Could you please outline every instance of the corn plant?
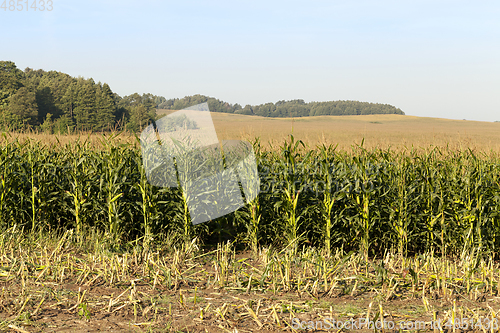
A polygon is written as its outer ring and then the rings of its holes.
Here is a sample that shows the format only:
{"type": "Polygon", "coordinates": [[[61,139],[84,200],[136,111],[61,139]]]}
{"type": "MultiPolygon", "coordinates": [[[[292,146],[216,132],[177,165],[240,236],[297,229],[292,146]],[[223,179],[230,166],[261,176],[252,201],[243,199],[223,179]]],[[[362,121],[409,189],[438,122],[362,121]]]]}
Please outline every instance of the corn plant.
{"type": "Polygon", "coordinates": [[[282,198],[276,205],[277,208],[281,208],[285,216],[285,223],[284,227],[287,246],[291,247],[294,251],[298,248],[298,244],[302,235],[299,235],[299,231],[301,215],[299,204],[299,199],[303,185],[301,180],[301,176],[298,172],[301,166],[305,166],[311,155],[311,151],[304,156],[300,156],[300,147],[304,148],[305,146],[301,140],[295,140],[293,135],[290,135],[290,141],[283,144],[282,151],[282,157],[279,162],[281,166],[282,173],[280,178],[283,186],[282,198]]]}
{"type": "Polygon", "coordinates": [[[121,243],[123,230],[123,215],[126,208],[122,200],[125,193],[131,185],[128,177],[127,167],[131,166],[127,163],[130,159],[127,155],[123,156],[123,152],[111,144],[110,140],[101,141],[105,148],[99,155],[103,156],[98,164],[93,166],[99,170],[103,170],[99,174],[99,193],[102,194],[102,200],[104,204],[102,210],[105,211],[105,224],[106,234],[110,243],[116,246],[121,243]]]}
{"type": "Polygon", "coordinates": [[[70,152],[66,167],[69,178],[69,188],[65,192],[71,199],[68,209],[73,214],[75,219],[74,224],[76,228],[76,234],[80,242],[83,241],[83,232],[86,225],[88,209],[86,208],[91,208],[90,198],[92,197],[90,184],[96,184],[98,183],[95,177],[96,173],[94,169],[91,168],[92,164],[89,164],[92,160],[90,155],[81,154],[83,147],[78,143],[77,143],[74,150],[70,152]]]}
{"type": "MultiPolygon", "coordinates": [[[[12,199],[14,198],[15,180],[13,176],[12,169],[15,163],[14,148],[12,144],[8,143],[7,145],[1,148],[0,163],[0,168],[1,172],[0,177],[0,224],[2,228],[11,227],[10,222],[13,221],[13,213],[10,208],[13,206],[12,199]]],[[[5,133],[3,138],[6,139],[5,133]]]]}
{"type": "MultiPolygon", "coordinates": [[[[5,135],[0,148],[0,222],[3,231],[15,226],[26,232],[50,228],[62,231],[74,229],[78,240],[83,243],[88,230],[105,238],[110,247],[134,245],[148,250],[175,234],[188,246],[195,238],[208,245],[220,242],[223,237],[244,241],[255,254],[263,247],[271,245],[297,251],[300,245],[322,246],[329,257],[339,248],[343,251],[359,251],[364,258],[393,249],[404,255],[428,252],[443,255],[458,255],[464,258],[489,254],[496,256],[500,247],[500,159],[496,154],[480,155],[472,151],[436,150],[386,151],[357,147],[350,151],[342,151],[326,146],[309,149],[293,136],[280,146],[266,149],[254,145],[255,155],[262,181],[260,194],[237,212],[194,226],[188,208],[192,204],[209,209],[212,202],[219,202],[225,185],[207,176],[206,170],[215,170],[221,163],[215,147],[208,151],[189,151],[185,154],[175,154],[176,175],[179,182],[177,188],[164,188],[150,184],[142,168],[141,153],[136,144],[121,145],[108,138],[97,144],[79,141],[68,144],[47,145],[41,142],[16,140],[5,135]],[[181,179],[187,174],[214,191],[207,194],[206,203],[192,197],[189,179],[181,179]]],[[[274,272],[278,289],[281,279],[280,268],[276,265],[274,272]]],[[[283,265],[284,287],[290,288],[283,265]]],[[[224,168],[229,168],[228,159],[223,155],[224,168]]]]}
{"type": "Polygon", "coordinates": [[[320,162],[319,160],[320,174],[319,172],[320,178],[319,182],[322,186],[318,185],[318,189],[322,195],[322,199],[319,205],[324,224],[324,228],[321,228],[324,238],[324,246],[328,257],[331,256],[332,231],[334,214],[334,210],[333,210],[335,203],[346,195],[344,189],[338,191],[334,184],[334,176],[333,171],[335,149],[331,146],[326,146],[324,145],[319,148],[320,162]]]}
{"type": "Polygon", "coordinates": [[[364,148],[360,147],[361,151],[360,154],[353,157],[353,169],[352,173],[353,179],[353,190],[351,193],[351,198],[358,213],[355,219],[357,225],[355,226],[360,242],[361,250],[367,260],[368,259],[370,243],[370,234],[375,222],[371,215],[370,206],[374,204],[371,201],[374,194],[373,182],[370,176],[372,171],[370,168],[373,155],[370,155],[364,148]]]}

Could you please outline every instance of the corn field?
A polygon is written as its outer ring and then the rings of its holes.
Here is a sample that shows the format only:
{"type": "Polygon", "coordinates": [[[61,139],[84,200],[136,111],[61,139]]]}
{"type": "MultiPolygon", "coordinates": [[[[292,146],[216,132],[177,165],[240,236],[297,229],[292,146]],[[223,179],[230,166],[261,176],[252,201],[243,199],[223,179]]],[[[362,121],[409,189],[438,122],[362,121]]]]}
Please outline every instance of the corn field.
{"type": "Polygon", "coordinates": [[[91,144],[82,140],[67,145],[48,145],[32,140],[19,141],[5,138],[0,148],[0,224],[3,231],[14,227],[23,229],[25,233],[45,230],[61,232],[72,229],[81,240],[90,232],[100,232],[109,245],[116,248],[137,242],[146,248],[173,235],[179,240],[190,242],[195,238],[210,246],[225,240],[235,240],[238,246],[256,250],[262,245],[272,245],[296,250],[305,246],[321,248],[329,255],[338,249],[356,251],[367,257],[383,255],[387,249],[406,255],[431,251],[443,255],[465,256],[472,252],[497,256],[500,245],[500,158],[493,154],[477,155],[473,151],[410,150],[399,152],[378,149],[368,150],[356,145],[351,151],[337,151],[334,146],[307,147],[300,141],[292,136],[276,149],[265,149],[258,139],[253,142],[261,183],[261,191],[257,198],[243,208],[212,221],[195,226],[191,225],[185,197],[180,188],[159,188],[149,184],[143,169],[139,145],[117,143],[111,138],[102,138],[102,145],[91,144]]]}

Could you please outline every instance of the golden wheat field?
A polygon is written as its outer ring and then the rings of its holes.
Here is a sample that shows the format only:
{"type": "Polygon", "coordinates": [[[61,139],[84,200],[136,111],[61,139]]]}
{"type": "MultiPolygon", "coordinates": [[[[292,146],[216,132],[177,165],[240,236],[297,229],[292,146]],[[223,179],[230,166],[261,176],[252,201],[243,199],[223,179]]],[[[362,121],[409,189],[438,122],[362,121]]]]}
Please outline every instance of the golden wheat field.
{"type": "MultiPolygon", "coordinates": [[[[263,144],[272,146],[281,144],[291,133],[312,148],[322,144],[338,145],[339,149],[350,150],[351,146],[363,143],[365,148],[377,148],[399,150],[412,147],[426,149],[435,147],[448,148],[452,150],[462,150],[471,149],[475,151],[487,153],[500,152],[500,123],[421,117],[402,115],[325,116],[298,118],[270,118],[254,116],[218,113],[212,113],[212,117],[219,140],[242,139],[252,142],[257,136],[263,144]]],[[[16,133],[9,136],[21,139],[28,137],[39,139],[48,143],[56,144],[60,142],[64,144],[78,140],[88,140],[99,144],[101,136],[78,133],[74,135],[54,135],[31,133],[16,133]]],[[[113,134],[122,142],[136,143],[135,136],[128,133],[113,134]]],[[[158,110],[159,116],[175,112],[170,110],[158,110]]]]}
{"type": "Polygon", "coordinates": [[[500,152],[500,123],[496,123],[396,115],[331,116],[325,116],[289,119],[225,114],[211,114],[220,139],[260,137],[262,142],[273,142],[280,143],[287,135],[292,133],[297,138],[312,146],[324,143],[338,145],[342,149],[348,149],[355,144],[360,144],[363,140],[366,148],[389,148],[398,149],[416,147],[429,147],[433,146],[444,147],[448,146],[452,149],[465,149],[469,148],[484,152],[500,152]]]}

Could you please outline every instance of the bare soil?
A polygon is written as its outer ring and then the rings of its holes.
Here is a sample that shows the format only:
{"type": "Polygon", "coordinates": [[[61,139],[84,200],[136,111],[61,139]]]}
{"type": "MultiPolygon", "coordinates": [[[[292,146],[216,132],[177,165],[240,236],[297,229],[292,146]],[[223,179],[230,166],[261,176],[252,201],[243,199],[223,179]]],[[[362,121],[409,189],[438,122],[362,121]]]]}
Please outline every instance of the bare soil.
{"type": "MultiPolygon", "coordinates": [[[[430,324],[434,316],[443,321],[443,332],[452,331],[444,325],[451,308],[468,308],[480,312],[500,311],[500,298],[496,296],[477,295],[477,299],[471,300],[455,292],[447,296],[429,295],[429,304],[435,309],[434,313],[427,311],[418,292],[402,291],[381,299],[382,293],[355,288],[348,294],[340,292],[310,292],[261,290],[252,286],[229,286],[218,288],[208,280],[201,280],[199,276],[211,277],[214,273],[208,261],[198,266],[197,280],[187,278],[169,290],[159,282],[155,285],[137,279],[127,283],[118,283],[112,286],[100,277],[89,279],[84,283],[76,283],[80,278],[68,278],[61,283],[19,279],[1,280],[2,300],[0,304],[0,320],[3,324],[2,331],[9,332],[289,332],[306,331],[310,332],[349,331],[329,328],[324,319],[345,321],[352,318],[357,322],[363,318],[375,319],[383,306],[384,320],[395,323],[396,329],[401,321],[420,321],[428,323],[424,331],[431,331],[430,324]],[[18,304],[20,300],[24,300],[24,305],[18,304]],[[25,289],[25,295],[19,294],[25,289]],[[302,322],[302,329],[297,325],[302,322]]],[[[354,327],[353,331],[373,333],[373,329],[354,327]]],[[[454,332],[471,331],[486,332],[480,328],[463,330],[457,328],[454,332]]],[[[246,257],[246,253],[239,253],[235,259],[246,257]]],[[[258,265],[251,258],[248,263],[258,265]]]]}

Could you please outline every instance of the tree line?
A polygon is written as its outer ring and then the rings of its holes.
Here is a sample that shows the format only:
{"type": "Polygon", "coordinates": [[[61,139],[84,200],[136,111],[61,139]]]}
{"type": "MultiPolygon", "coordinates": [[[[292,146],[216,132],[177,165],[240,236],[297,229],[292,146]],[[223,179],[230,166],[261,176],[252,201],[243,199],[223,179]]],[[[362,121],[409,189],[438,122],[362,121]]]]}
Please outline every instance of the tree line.
{"type": "Polygon", "coordinates": [[[120,129],[127,129],[133,131],[138,131],[156,118],[156,107],[167,100],[163,97],[147,94],[141,94],[136,93],[123,97],[113,92],[107,83],[96,82],[91,78],[73,77],[67,74],[55,71],[34,70],[28,67],[22,72],[12,61],[0,61],[0,127],[4,130],[20,130],[28,128],[39,128],[44,131],[62,133],[74,131],[106,131],[120,129]]]}
{"type": "Polygon", "coordinates": [[[183,98],[168,99],[148,93],[141,94],[137,93],[122,97],[112,91],[107,83],[96,82],[91,78],[74,77],[58,71],[35,70],[28,67],[23,72],[11,61],[0,61],[0,130],[20,130],[28,128],[38,128],[44,131],[62,133],[76,131],[98,131],[121,130],[139,131],[156,118],[156,109],[179,110],[195,104],[207,102],[212,112],[219,112],[272,117],[296,117],[326,115],[387,114],[404,114],[401,110],[387,104],[379,104],[350,101],[315,102],[306,103],[302,100],[281,101],[253,106],[247,105],[231,104],[214,98],[201,95],[187,96],[183,98]]]}
{"type": "Polygon", "coordinates": [[[244,107],[237,103],[231,104],[214,98],[201,95],[196,95],[192,96],[187,96],[181,99],[176,98],[167,100],[158,106],[159,109],[179,110],[192,105],[207,102],[211,112],[219,112],[261,116],[266,117],[300,117],[330,115],[357,115],[380,114],[399,114],[404,115],[404,112],[400,109],[388,104],[373,103],[354,101],[341,101],[313,102],[307,103],[301,99],[287,101],[283,100],[275,103],[268,103],[254,106],[248,105],[244,107]]]}

